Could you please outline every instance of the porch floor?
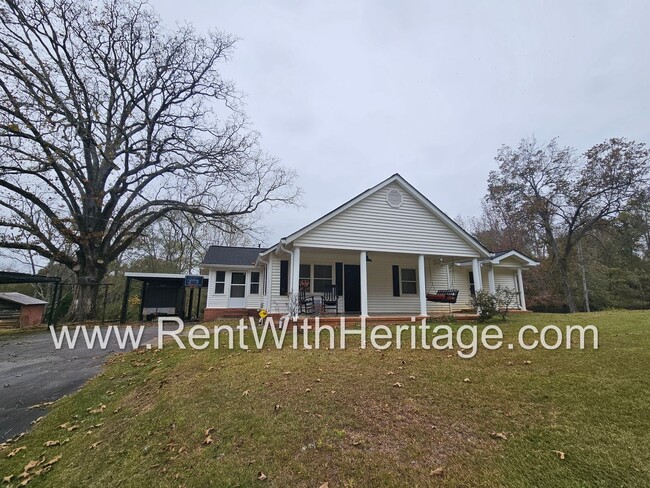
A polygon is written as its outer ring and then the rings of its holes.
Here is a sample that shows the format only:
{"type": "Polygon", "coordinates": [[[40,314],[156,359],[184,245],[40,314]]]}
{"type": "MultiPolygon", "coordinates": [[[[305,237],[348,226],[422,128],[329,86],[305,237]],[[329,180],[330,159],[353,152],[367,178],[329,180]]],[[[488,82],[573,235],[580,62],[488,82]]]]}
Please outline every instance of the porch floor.
{"type": "MultiPolygon", "coordinates": [[[[340,321],[344,316],[346,325],[357,325],[361,323],[361,318],[359,315],[347,314],[310,315],[301,314],[298,318],[298,323],[302,323],[307,318],[312,325],[318,316],[320,325],[330,325],[335,326],[340,324],[340,321]]],[[[366,324],[398,325],[414,323],[420,323],[423,317],[419,315],[390,314],[371,315],[365,319],[366,324]]],[[[443,320],[453,316],[456,321],[470,321],[477,320],[479,316],[475,313],[463,312],[429,315],[426,320],[430,321],[443,320]]]]}

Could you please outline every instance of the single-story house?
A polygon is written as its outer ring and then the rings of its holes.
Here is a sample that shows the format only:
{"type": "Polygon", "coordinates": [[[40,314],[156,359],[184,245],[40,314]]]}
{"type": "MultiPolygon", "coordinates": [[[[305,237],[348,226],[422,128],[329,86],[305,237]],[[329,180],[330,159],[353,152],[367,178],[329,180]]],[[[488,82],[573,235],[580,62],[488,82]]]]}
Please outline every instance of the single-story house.
{"type": "Polygon", "coordinates": [[[208,271],[209,279],[205,319],[251,314],[262,308],[273,314],[288,314],[298,298],[312,306],[315,301],[318,311],[324,299],[336,306],[325,310],[334,313],[366,317],[394,315],[423,317],[468,310],[471,295],[484,287],[493,292],[500,286],[517,291],[516,309],[526,310],[522,271],[537,265],[536,261],[515,250],[494,253],[487,249],[397,173],[350,200],[326,215],[294,232],[270,248],[210,246],[201,266],[208,271]],[[454,295],[448,299],[436,300],[441,290],[454,295]]]}
{"type": "Polygon", "coordinates": [[[9,327],[34,327],[40,325],[43,321],[44,312],[47,302],[25,294],[17,292],[0,292],[0,324],[9,327]]]}

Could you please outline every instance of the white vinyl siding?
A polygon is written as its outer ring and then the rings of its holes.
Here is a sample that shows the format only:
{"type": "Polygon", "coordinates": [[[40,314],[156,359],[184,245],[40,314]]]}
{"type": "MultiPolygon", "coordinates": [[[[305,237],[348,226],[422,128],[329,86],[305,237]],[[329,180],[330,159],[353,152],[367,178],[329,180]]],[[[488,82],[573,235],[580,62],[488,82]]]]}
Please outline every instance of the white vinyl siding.
{"type": "Polygon", "coordinates": [[[308,247],[393,252],[444,256],[479,257],[479,252],[458,233],[402,188],[399,184],[394,182],[371,194],[344,211],[319,225],[294,241],[296,247],[308,247]],[[398,208],[390,207],[386,200],[386,193],[392,189],[398,189],[403,194],[403,204],[398,208]]]}
{"type": "Polygon", "coordinates": [[[495,267],[495,287],[508,288],[512,290],[517,290],[517,274],[516,270],[512,269],[500,269],[495,267]]]}
{"type": "Polygon", "coordinates": [[[455,304],[431,302],[427,301],[427,308],[428,314],[434,315],[443,313],[456,312],[470,308],[469,302],[471,297],[470,289],[469,274],[470,269],[464,267],[454,266],[453,263],[449,265],[449,279],[447,273],[447,265],[441,265],[439,260],[432,258],[426,260],[427,290],[431,293],[435,294],[437,290],[450,289],[458,289],[459,293],[455,304]]]}
{"type": "Polygon", "coordinates": [[[255,309],[260,308],[264,297],[262,293],[264,276],[263,269],[257,268],[253,270],[247,269],[234,269],[222,268],[220,269],[211,269],[208,274],[209,278],[208,292],[206,302],[206,308],[228,308],[228,303],[231,290],[232,280],[232,273],[244,273],[246,277],[243,287],[246,299],[245,308],[255,309]],[[260,294],[250,294],[251,272],[253,271],[260,273],[260,294]],[[217,271],[225,272],[224,293],[215,293],[216,277],[217,271]]]}

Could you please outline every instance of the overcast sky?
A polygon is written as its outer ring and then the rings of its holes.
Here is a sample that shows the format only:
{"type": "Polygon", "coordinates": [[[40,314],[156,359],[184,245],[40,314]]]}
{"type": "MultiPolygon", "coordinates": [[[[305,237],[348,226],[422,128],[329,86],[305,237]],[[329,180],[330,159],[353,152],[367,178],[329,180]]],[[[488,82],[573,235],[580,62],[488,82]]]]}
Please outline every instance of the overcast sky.
{"type": "Polygon", "coordinates": [[[561,143],[583,150],[611,136],[622,136],[650,143],[650,33],[650,3],[615,1],[554,2],[306,1],[259,1],[155,0],[154,4],[166,22],[189,21],[202,30],[211,27],[239,36],[236,52],[223,71],[246,95],[246,111],[263,137],[263,147],[299,173],[298,183],[304,190],[304,208],[280,210],[262,220],[269,229],[267,245],[294,231],[397,171],[449,215],[480,215],[480,201],[485,192],[488,172],[497,167],[493,158],[501,144],[516,145],[521,138],[534,134],[541,141],[558,136],[561,143]]]}

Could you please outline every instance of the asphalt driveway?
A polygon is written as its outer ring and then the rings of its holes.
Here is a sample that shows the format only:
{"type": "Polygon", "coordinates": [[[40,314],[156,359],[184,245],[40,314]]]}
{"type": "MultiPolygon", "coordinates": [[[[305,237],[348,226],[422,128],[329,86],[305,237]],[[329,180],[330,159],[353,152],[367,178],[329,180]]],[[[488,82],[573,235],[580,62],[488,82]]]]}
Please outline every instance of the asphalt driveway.
{"type": "MultiPolygon", "coordinates": [[[[0,336],[0,442],[29,429],[31,422],[45,413],[47,408],[28,408],[31,406],[56,400],[75,391],[89,379],[98,374],[107,356],[120,350],[116,341],[112,335],[109,346],[102,351],[97,343],[93,349],[88,349],[83,341],[79,341],[74,349],[63,348],[56,351],[49,331],[45,331],[0,336]]],[[[147,327],[143,334],[143,343],[156,337],[157,327],[147,327]]]]}

